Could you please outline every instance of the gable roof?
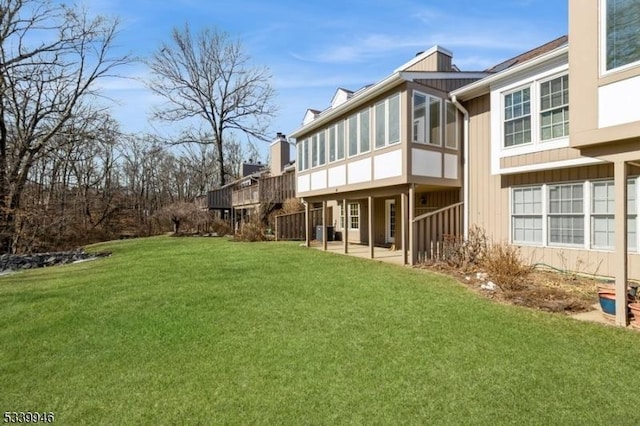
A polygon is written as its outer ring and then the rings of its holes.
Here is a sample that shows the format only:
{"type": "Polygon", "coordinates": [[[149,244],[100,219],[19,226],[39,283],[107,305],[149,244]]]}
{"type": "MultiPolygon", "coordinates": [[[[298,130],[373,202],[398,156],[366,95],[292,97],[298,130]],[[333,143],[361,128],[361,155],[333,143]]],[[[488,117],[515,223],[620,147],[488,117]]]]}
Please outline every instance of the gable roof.
{"type": "Polygon", "coordinates": [[[455,90],[450,93],[451,97],[459,98],[462,100],[468,100],[488,93],[492,84],[503,79],[535,66],[560,57],[568,55],[568,36],[563,36],[558,38],[494,66],[487,70],[490,74],[484,78],[455,90]]]}
{"type": "Polygon", "coordinates": [[[500,63],[486,70],[486,72],[495,73],[500,72],[517,65],[523,63],[568,44],[568,36],[565,35],[560,37],[535,48],[500,63]]]}

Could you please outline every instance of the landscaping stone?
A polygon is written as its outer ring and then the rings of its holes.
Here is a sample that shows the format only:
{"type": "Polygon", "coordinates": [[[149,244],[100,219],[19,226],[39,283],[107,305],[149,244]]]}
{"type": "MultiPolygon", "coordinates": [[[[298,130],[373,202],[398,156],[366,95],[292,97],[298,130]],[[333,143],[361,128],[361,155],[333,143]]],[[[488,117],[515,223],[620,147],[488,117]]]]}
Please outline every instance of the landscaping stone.
{"type": "Polygon", "coordinates": [[[83,249],[79,250],[59,252],[29,254],[23,255],[17,255],[5,254],[0,256],[0,272],[24,270],[29,269],[59,265],[88,260],[100,257],[111,256],[110,252],[87,253],[83,249]]]}

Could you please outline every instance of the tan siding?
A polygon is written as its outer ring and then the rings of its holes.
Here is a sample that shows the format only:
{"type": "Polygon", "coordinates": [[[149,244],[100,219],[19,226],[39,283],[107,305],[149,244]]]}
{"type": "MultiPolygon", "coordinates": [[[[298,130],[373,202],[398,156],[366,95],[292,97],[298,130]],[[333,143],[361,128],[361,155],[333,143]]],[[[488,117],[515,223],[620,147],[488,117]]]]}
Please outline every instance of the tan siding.
{"type": "Polygon", "coordinates": [[[507,168],[540,164],[581,158],[579,150],[572,148],[561,148],[559,149],[540,151],[534,153],[502,158],[500,159],[501,168],[507,168]]]}
{"type": "MultiPolygon", "coordinates": [[[[470,113],[470,194],[470,224],[482,227],[493,241],[509,241],[510,211],[509,201],[510,197],[509,193],[512,186],[575,181],[590,179],[611,179],[613,175],[613,166],[609,164],[569,168],[501,176],[492,176],[490,172],[490,140],[489,99],[488,95],[469,101],[466,106],[470,113]]],[[[543,263],[558,268],[585,273],[607,276],[615,276],[614,252],[567,248],[530,246],[521,246],[521,253],[524,259],[533,263],[543,263]]],[[[640,254],[631,254],[629,258],[629,277],[640,280],[640,254]]],[[[632,166],[628,172],[632,175],[640,175],[640,169],[632,166]]]]}
{"type": "Polygon", "coordinates": [[[440,52],[434,52],[434,53],[425,58],[409,67],[405,70],[408,71],[425,72],[450,71],[452,68],[452,58],[449,56],[440,52]]]}

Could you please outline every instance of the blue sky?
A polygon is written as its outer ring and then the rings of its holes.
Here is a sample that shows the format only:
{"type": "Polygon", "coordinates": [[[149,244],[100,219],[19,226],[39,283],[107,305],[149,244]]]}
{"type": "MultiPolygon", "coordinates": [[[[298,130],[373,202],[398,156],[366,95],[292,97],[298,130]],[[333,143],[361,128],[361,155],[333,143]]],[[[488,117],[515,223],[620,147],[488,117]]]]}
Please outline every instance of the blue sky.
{"type": "MultiPolygon", "coordinates": [[[[272,83],[277,92],[279,114],[272,122],[271,133],[281,132],[288,134],[299,127],[307,108],[326,109],[338,86],[353,90],[381,80],[417,53],[438,44],[453,52],[455,64],[464,71],[481,70],[567,33],[567,0],[434,0],[428,1],[406,0],[367,0],[283,1],[255,0],[84,0],[90,12],[120,17],[121,23],[119,48],[139,56],[147,56],[169,37],[172,28],[188,22],[194,32],[204,27],[217,28],[239,40],[256,65],[269,67],[273,78],[272,83]]],[[[149,75],[144,64],[136,64],[120,70],[130,78],[110,81],[105,84],[109,96],[117,101],[112,111],[126,132],[166,131],[161,124],[148,122],[148,115],[152,105],[160,101],[149,93],[140,81],[149,75]]]]}

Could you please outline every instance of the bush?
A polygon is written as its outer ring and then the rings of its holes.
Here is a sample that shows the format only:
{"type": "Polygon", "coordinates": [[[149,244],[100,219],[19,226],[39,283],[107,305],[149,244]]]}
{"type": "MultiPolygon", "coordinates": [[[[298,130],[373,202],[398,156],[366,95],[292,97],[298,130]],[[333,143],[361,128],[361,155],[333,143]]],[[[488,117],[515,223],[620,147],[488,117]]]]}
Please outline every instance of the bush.
{"type": "Polygon", "coordinates": [[[457,268],[461,268],[465,270],[472,266],[478,266],[482,259],[486,254],[488,243],[485,231],[476,225],[472,225],[469,230],[467,241],[461,237],[452,235],[445,235],[444,240],[442,259],[450,266],[457,268]]]}
{"type": "Polygon", "coordinates": [[[533,266],[528,265],[521,259],[519,247],[503,243],[498,243],[491,246],[486,250],[486,254],[482,260],[482,265],[489,276],[504,291],[515,291],[520,290],[526,287],[526,278],[533,271],[533,266]]]}
{"type": "Polygon", "coordinates": [[[226,221],[219,219],[215,219],[211,224],[211,228],[213,232],[220,236],[231,235],[232,233],[232,229],[229,223],[226,221]]]}
{"type": "Polygon", "coordinates": [[[238,241],[253,242],[266,240],[265,232],[264,231],[264,227],[261,222],[258,218],[254,218],[245,223],[241,225],[239,233],[234,236],[234,239],[238,241]]]}

